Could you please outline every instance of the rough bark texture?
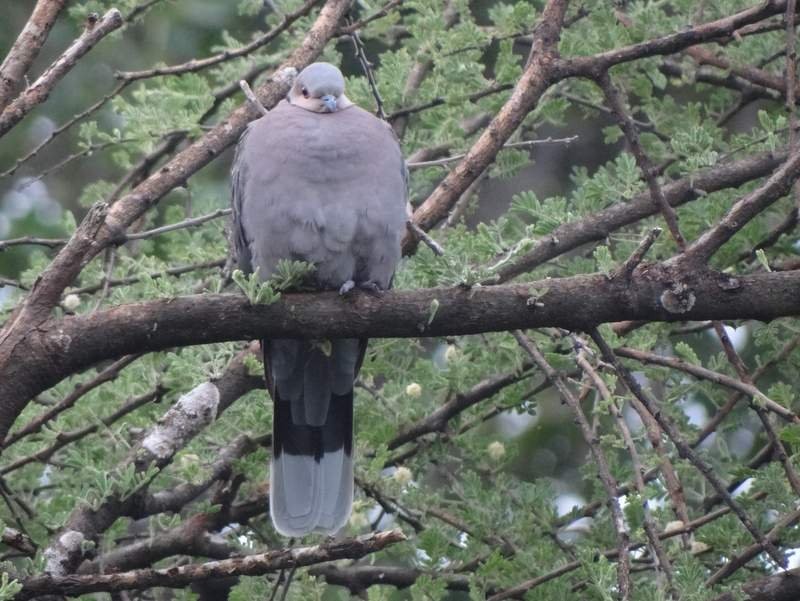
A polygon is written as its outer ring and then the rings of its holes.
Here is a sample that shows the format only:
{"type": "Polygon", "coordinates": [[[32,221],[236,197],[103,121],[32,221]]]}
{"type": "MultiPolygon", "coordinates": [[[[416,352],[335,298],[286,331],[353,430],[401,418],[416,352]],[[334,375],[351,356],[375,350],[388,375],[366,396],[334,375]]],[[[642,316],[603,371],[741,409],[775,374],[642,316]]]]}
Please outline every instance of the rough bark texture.
{"type": "Polygon", "coordinates": [[[44,576],[30,578],[23,581],[23,589],[14,597],[14,601],[21,601],[56,591],[69,597],[99,591],[114,591],[142,589],[157,586],[179,588],[194,582],[236,575],[260,575],[288,568],[299,567],[347,558],[356,559],[406,539],[401,530],[398,529],[316,546],[284,549],[243,557],[163,569],[145,569],[106,575],[74,575],[54,577],[44,576]]]}
{"type": "Polygon", "coordinates": [[[22,83],[24,77],[43,46],[54,23],[66,4],[66,0],[39,0],[36,5],[28,21],[9,51],[0,68],[0,115],[22,83]]]}
{"type": "MultiPolygon", "coordinates": [[[[782,272],[732,277],[712,271],[669,269],[659,265],[642,265],[630,279],[585,275],[514,285],[387,292],[379,297],[357,292],[342,299],[337,293],[287,294],[274,304],[251,306],[244,297],[236,295],[201,295],[127,305],[43,324],[11,352],[12,377],[0,382],[0,396],[22,408],[27,400],[63,378],[101,360],[137,352],[204,343],[277,337],[400,337],[457,335],[551,326],[577,330],[605,322],[627,320],[672,321],[714,319],[755,319],[764,321],[800,313],[800,272],[782,272]]],[[[5,436],[10,423],[0,423],[0,436],[5,436]]]]}
{"type": "Polygon", "coordinates": [[[9,104],[0,115],[0,138],[9,131],[36,106],[46,100],[56,85],[76,64],[78,60],[88,52],[102,39],[111,32],[119,28],[123,23],[123,17],[117,9],[111,9],[99,20],[92,20],[88,22],[84,31],[73,43],[33,84],[9,104]]]}
{"type": "MultiPolygon", "coordinates": [[[[534,31],[534,41],[527,66],[509,98],[465,156],[415,212],[413,218],[415,223],[427,231],[446,217],[449,211],[471,184],[492,162],[499,151],[529,113],[534,108],[544,92],[551,84],[552,67],[557,56],[557,49],[567,4],[566,0],[551,0],[546,6],[534,31]]],[[[409,253],[414,247],[414,241],[407,238],[404,244],[404,250],[409,253]]]]}

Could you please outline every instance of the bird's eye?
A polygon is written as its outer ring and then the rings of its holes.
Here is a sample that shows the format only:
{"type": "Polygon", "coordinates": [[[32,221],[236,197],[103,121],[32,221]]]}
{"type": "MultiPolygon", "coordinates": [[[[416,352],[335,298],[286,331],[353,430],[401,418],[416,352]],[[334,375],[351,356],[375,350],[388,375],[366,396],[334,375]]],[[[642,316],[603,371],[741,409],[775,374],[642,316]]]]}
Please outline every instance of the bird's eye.
{"type": "Polygon", "coordinates": [[[303,87],[301,91],[302,94],[305,99],[309,98],[309,93],[307,88],[303,87]]]}

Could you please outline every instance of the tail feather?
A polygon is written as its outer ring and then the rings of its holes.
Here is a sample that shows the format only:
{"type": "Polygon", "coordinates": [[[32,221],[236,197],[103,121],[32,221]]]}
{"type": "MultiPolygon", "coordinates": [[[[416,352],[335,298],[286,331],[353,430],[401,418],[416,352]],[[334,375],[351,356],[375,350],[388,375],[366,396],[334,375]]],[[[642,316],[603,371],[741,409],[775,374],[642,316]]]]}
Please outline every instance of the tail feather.
{"type": "Polygon", "coordinates": [[[291,404],[279,399],[274,403],[275,413],[270,483],[270,511],[275,528],[284,536],[301,536],[313,531],[331,534],[343,527],[350,515],[353,493],[352,431],[353,398],[352,392],[346,395],[333,395],[325,424],[321,426],[296,425],[291,418],[291,404]]]}
{"type": "MultiPolygon", "coordinates": [[[[343,363],[356,364],[349,358],[337,360],[335,351],[327,363],[315,355],[318,351],[303,341],[272,341],[264,344],[267,375],[274,406],[273,431],[273,449],[270,472],[270,513],[276,530],[286,536],[301,536],[313,531],[331,534],[340,529],[349,519],[353,495],[353,463],[352,459],[353,407],[352,374],[349,390],[341,394],[331,389],[331,378],[329,374],[343,363]],[[292,398],[284,398],[284,391],[291,395],[298,389],[294,375],[300,375],[302,392],[292,398]],[[299,374],[295,361],[286,361],[287,356],[302,363],[304,368],[299,374]],[[281,359],[268,360],[281,351],[287,351],[281,359]],[[323,392],[327,398],[319,400],[323,392]]],[[[345,355],[350,348],[344,346],[345,355]]]]}

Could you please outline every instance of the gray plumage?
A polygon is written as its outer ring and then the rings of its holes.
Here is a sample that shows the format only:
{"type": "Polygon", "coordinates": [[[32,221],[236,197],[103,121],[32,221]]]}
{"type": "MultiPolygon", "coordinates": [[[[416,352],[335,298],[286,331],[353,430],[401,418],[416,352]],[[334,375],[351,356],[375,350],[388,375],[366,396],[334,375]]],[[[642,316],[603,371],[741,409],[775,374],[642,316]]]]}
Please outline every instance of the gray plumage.
{"type": "MultiPolygon", "coordinates": [[[[288,98],[263,117],[251,123],[238,143],[232,174],[232,243],[239,267],[248,272],[258,269],[262,279],[270,277],[281,259],[303,260],[315,264],[314,285],[320,289],[336,289],[343,293],[355,286],[388,289],[400,257],[400,243],[405,230],[407,196],[405,162],[390,126],[350,102],[344,94],[344,81],[338,69],[323,62],[308,66],[296,79],[288,98]]],[[[266,375],[275,410],[270,497],[271,516],[277,530],[286,536],[298,536],[314,531],[333,533],[347,522],[353,493],[352,458],[352,414],[353,384],[365,351],[366,340],[334,340],[328,345],[315,341],[271,340],[263,342],[266,375]]]]}

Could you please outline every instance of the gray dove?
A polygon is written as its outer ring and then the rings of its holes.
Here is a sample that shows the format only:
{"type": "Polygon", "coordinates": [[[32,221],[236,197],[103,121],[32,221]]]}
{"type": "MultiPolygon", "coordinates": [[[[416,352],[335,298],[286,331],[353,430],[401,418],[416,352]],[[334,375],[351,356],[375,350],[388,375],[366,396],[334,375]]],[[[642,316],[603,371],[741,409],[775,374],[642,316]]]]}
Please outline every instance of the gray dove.
{"type": "MultiPolygon", "coordinates": [[[[401,243],[407,217],[407,171],[398,142],[389,125],[352,103],[344,93],[344,79],[338,68],[328,63],[314,63],[299,73],[285,101],[248,126],[237,146],[232,171],[232,243],[239,268],[248,273],[257,269],[261,280],[271,277],[281,259],[308,261],[315,266],[311,284],[318,290],[338,290],[342,295],[357,287],[380,291],[388,289],[401,256],[401,243]]],[[[286,536],[301,536],[311,532],[334,533],[349,520],[353,494],[353,384],[366,352],[366,340],[343,339],[327,342],[287,339],[262,340],[267,385],[274,404],[273,447],[270,471],[270,513],[276,530],[286,536]]]]}

